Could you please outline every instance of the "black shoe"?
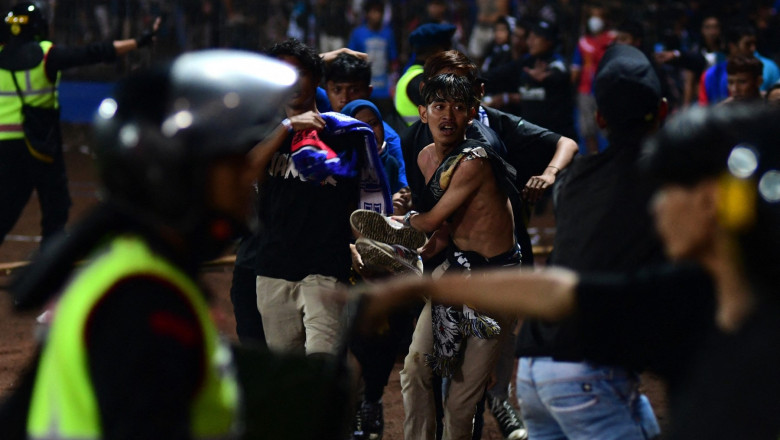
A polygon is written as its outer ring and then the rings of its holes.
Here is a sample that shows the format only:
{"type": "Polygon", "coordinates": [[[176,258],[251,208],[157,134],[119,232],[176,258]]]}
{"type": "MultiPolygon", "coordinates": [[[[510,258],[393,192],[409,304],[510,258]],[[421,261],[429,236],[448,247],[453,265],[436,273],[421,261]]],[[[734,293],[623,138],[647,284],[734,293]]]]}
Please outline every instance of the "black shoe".
{"type": "Polygon", "coordinates": [[[508,440],[524,440],[528,438],[527,431],[515,409],[508,400],[502,400],[492,397],[487,398],[491,413],[496,420],[503,437],[508,440]]]}
{"type": "Polygon", "coordinates": [[[384,422],[383,421],[383,406],[381,401],[377,402],[373,402],[363,401],[358,411],[356,423],[356,429],[353,435],[353,439],[358,440],[381,440],[383,435],[384,422]]]}

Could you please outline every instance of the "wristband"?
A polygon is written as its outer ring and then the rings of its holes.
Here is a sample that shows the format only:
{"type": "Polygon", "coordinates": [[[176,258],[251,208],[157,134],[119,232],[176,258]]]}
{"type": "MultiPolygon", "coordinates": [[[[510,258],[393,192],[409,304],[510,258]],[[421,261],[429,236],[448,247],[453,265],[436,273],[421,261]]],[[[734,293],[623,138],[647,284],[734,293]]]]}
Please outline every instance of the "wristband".
{"type": "Polygon", "coordinates": [[[413,215],[417,215],[419,213],[416,211],[412,210],[410,211],[404,215],[403,220],[403,224],[408,227],[412,227],[410,222],[411,218],[413,215]]]}
{"type": "Polygon", "coordinates": [[[547,168],[551,168],[557,170],[555,171],[560,172],[560,169],[554,166],[547,166],[547,168]]]}
{"type": "Polygon", "coordinates": [[[292,123],[289,118],[286,118],[281,121],[281,125],[285,128],[288,133],[290,133],[294,132],[294,129],[292,123]]]}

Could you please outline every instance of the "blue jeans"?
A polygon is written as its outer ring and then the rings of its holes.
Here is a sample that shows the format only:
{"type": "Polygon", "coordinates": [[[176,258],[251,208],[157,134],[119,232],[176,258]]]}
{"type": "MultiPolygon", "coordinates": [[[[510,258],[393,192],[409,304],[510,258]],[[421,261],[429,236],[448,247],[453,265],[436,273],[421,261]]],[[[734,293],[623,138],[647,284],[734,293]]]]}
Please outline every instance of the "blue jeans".
{"type": "Polygon", "coordinates": [[[523,418],[530,438],[536,440],[571,439],[618,439],[625,440],[654,438],[661,433],[648,399],[638,392],[639,381],[637,375],[618,367],[571,362],[558,362],[546,357],[520,357],[517,375],[517,395],[523,418]]]}

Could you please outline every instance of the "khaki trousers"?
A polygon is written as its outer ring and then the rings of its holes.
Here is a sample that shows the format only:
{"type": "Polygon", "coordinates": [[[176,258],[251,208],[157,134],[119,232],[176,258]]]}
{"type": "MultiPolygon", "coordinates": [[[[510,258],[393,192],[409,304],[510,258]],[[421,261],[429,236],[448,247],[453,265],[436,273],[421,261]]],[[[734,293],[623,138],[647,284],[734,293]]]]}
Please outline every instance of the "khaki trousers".
{"type": "Polygon", "coordinates": [[[323,353],[336,354],[342,324],[341,317],[341,307],[333,301],[325,301],[323,292],[335,289],[338,284],[336,278],[316,274],[305,277],[302,281],[294,281],[258,276],[256,282],[257,306],[262,318],[267,343],[270,350],[304,353],[308,355],[315,353],[323,353]]]}
{"type": "MultiPolygon", "coordinates": [[[[502,330],[500,337],[486,340],[475,337],[469,337],[464,340],[463,361],[451,379],[449,389],[444,401],[443,440],[468,440],[472,438],[473,422],[476,406],[483,396],[485,389],[501,348],[503,340],[512,333],[511,320],[494,317],[498,320],[502,330]]],[[[403,401],[405,410],[404,433],[406,440],[435,440],[436,425],[435,402],[432,388],[433,370],[425,364],[425,354],[433,352],[433,337],[431,317],[431,305],[429,301],[422,310],[415,329],[409,351],[404,361],[404,367],[400,374],[403,401]]]]}

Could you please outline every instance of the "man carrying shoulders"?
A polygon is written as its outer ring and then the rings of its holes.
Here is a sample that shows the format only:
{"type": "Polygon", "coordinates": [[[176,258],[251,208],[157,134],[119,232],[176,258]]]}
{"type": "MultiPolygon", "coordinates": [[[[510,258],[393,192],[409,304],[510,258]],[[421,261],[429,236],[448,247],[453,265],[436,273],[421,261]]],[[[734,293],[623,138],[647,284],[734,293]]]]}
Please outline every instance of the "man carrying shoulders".
{"type": "MultiPolygon", "coordinates": [[[[419,207],[424,213],[410,212],[404,218],[397,217],[409,226],[434,235],[427,246],[434,247],[432,253],[447,247],[447,259],[434,273],[450,270],[466,271],[483,266],[515,266],[520,264],[520,252],[514,236],[514,223],[508,193],[514,190],[506,165],[488,146],[465,138],[465,133],[475,114],[477,103],[470,80],[461,76],[445,74],[435,76],[425,83],[422,93],[426,105],[419,110],[422,121],[430,126],[434,142],[423,149],[418,156],[418,164],[428,185],[419,207]]],[[[501,339],[510,333],[511,320],[501,317],[491,318],[466,307],[459,309],[427,303],[420,316],[401,377],[406,416],[404,430],[407,438],[434,438],[436,422],[432,379],[434,372],[450,380],[444,403],[444,439],[470,439],[473,428],[474,407],[481,398],[499,351],[501,339]],[[447,328],[446,332],[433,332],[434,328],[447,328]]]]}

